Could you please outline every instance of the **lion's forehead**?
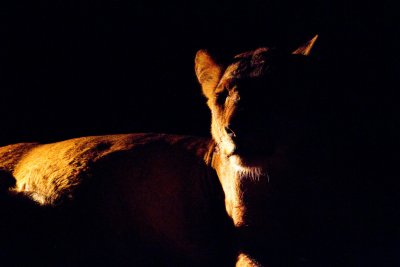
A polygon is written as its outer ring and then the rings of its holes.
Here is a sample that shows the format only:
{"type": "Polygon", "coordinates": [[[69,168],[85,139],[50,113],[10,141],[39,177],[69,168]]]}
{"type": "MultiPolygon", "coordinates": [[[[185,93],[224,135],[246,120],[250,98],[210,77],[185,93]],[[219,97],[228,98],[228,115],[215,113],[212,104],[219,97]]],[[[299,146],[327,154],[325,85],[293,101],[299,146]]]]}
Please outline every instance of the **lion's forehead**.
{"type": "Polygon", "coordinates": [[[234,62],[227,67],[223,76],[220,82],[224,82],[232,79],[251,78],[256,78],[265,75],[269,68],[272,63],[270,59],[271,54],[272,54],[270,49],[263,47],[258,49],[239,54],[234,57],[234,62]]]}

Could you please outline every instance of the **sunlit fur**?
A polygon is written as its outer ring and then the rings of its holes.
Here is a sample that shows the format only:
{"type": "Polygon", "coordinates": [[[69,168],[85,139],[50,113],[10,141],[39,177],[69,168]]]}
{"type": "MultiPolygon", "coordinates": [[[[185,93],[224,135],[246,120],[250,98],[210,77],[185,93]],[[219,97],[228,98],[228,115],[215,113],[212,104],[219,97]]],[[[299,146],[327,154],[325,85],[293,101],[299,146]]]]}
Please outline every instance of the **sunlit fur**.
{"type": "Polygon", "coordinates": [[[240,254],[239,254],[236,265],[236,267],[262,267],[262,265],[255,260],[249,257],[249,255],[242,253],[240,254]]]}

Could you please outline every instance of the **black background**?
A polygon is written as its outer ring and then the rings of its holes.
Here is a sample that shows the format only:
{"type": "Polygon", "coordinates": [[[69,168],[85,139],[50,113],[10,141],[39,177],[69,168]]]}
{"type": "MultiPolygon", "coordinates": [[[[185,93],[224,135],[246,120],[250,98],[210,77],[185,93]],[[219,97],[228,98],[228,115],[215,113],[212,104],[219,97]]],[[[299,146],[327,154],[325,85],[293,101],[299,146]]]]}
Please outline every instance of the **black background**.
{"type": "Polygon", "coordinates": [[[338,205],[338,214],[345,218],[346,231],[340,233],[341,237],[351,236],[352,243],[340,238],[331,247],[367,248],[362,252],[358,252],[366,266],[372,260],[376,266],[392,266],[380,261],[386,257],[387,262],[398,262],[398,223],[400,219],[398,208],[398,102],[396,95],[399,88],[399,25],[396,19],[396,7],[384,1],[360,2],[343,0],[311,1],[214,1],[174,2],[99,0],[69,1],[65,0],[21,1],[1,1],[0,9],[0,145],[19,142],[48,142],[81,136],[133,132],[160,132],[209,136],[210,116],[194,73],[194,57],[197,50],[203,48],[214,50],[226,56],[262,46],[273,46],[292,50],[319,33],[319,37],[312,55],[318,63],[321,89],[329,91],[330,103],[336,116],[337,127],[332,127],[340,137],[338,142],[358,143],[352,146],[352,151],[338,149],[338,159],[343,159],[342,175],[335,180],[338,191],[333,200],[343,199],[338,205]]]}
{"type": "Polygon", "coordinates": [[[114,0],[88,1],[45,0],[41,1],[6,1],[1,3],[0,30],[0,110],[2,125],[0,133],[0,144],[31,141],[46,142],[80,136],[132,132],[164,132],[207,136],[209,131],[209,114],[194,73],[194,54],[200,48],[213,49],[228,56],[246,50],[262,46],[273,46],[293,49],[317,34],[321,35],[312,54],[321,63],[321,76],[325,88],[334,92],[338,102],[338,112],[353,118],[349,124],[355,123],[373,133],[384,131],[390,136],[395,127],[395,93],[398,86],[394,83],[398,70],[398,49],[393,41],[399,37],[399,27],[395,22],[394,7],[384,2],[314,1],[204,1],[186,2],[122,1],[114,0]]]}

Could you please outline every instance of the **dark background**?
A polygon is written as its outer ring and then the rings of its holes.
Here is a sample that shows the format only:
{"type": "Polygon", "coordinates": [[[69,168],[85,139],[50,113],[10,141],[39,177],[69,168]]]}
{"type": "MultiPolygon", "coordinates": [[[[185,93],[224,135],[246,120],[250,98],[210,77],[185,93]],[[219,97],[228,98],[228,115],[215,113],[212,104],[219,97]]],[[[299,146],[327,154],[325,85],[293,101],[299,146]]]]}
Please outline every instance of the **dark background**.
{"type": "Polygon", "coordinates": [[[0,12],[0,107],[1,120],[0,144],[33,141],[46,142],[80,136],[132,132],[164,132],[207,136],[209,131],[209,114],[193,71],[195,52],[201,48],[213,49],[227,55],[262,46],[273,46],[291,49],[303,43],[318,33],[320,37],[312,54],[321,66],[320,78],[325,88],[335,93],[339,113],[352,118],[348,124],[370,132],[371,136],[381,131],[391,136],[396,127],[395,96],[398,86],[395,82],[398,71],[398,48],[394,41],[399,38],[399,27],[395,20],[394,7],[385,2],[315,1],[265,1],[257,0],[238,2],[232,1],[170,2],[105,0],[99,1],[77,1],[57,0],[27,1],[2,1],[0,12]]]}
{"type": "Polygon", "coordinates": [[[31,1],[9,0],[0,2],[0,145],[19,142],[47,142],[80,136],[135,132],[161,132],[209,136],[210,116],[194,73],[194,57],[197,50],[203,48],[214,50],[226,56],[261,46],[274,46],[292,50],[319,33],[319,37],[312,55],[319,67],[318,78],[322,90],[328,90],[337,128],[332,127],[339,140],[355,145],[342,145],[337,156],[343,166],[335,182],[338,190],[333,201],[339,200],[338,213],[345,230],[332,245],[334,252],[339,247],[355,248],[362,259],[366,267],[371,259],[378,266],[392,266],[381,260],[398,262],[399,233],[398,226],[400,221],[398,188],[398,109],[400,28],[396,16],[397,7],[384,1],[364,1],[330,0],[324,1],[252,0],[242,2],[209,0],[189,2],[120,1],[116,0],[79,1],[53,0],[31,1]],[[345,241],[348,233],[352,242],[345,241]]]}

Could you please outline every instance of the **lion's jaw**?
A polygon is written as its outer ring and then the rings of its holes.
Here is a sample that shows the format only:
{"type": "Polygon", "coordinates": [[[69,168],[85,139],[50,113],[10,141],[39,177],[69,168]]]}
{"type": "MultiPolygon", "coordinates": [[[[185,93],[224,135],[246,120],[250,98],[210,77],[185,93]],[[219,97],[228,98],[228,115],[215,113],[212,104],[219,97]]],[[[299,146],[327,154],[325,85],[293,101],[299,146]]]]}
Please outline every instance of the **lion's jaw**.
{"type": "Polygon", "coordinates": [[[266,166],[250,167],[241,165],[241,158],[237,155],[228,156],[217,151],[213,154],[212,166],[216,171],[224,191],[225,195],[225,203],[226,211],[233,220],[234,224],[238,227],[243,225],[246,223],[245,219],[247,210],[248,208],[244,202],[244,198],[246,193],[246,187],[250,184],[256,185],[267,184],[269,181],[268,171],[266,166]]]}

